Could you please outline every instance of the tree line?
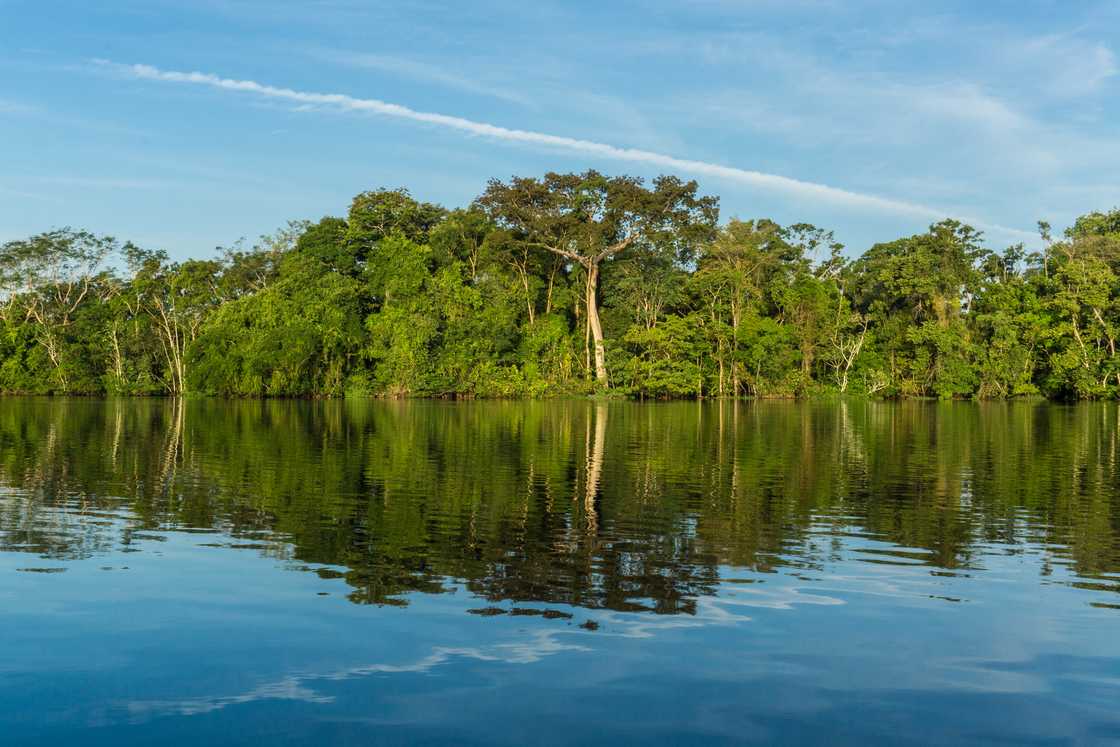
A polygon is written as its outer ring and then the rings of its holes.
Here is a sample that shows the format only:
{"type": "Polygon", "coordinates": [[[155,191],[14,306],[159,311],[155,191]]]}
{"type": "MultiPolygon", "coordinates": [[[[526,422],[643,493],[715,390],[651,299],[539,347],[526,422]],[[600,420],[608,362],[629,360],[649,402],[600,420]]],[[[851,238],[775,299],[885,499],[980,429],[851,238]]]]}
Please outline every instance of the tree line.
{"type": "Polygon", "coordinates": [[[354,197],[347,216],[295,222],[247,247],[241,242],[209,259],[171,260],[166,253],[79,230],[54,230],[0,245],[0,392],[15,393],[172,395],[537,397],[610,391],[641,398],[813,396],[830,393],[859,393],[884,397],[1002,398],[1036,395],[1059,399],[1115,398],[1120,391],[1120,210],[1087,213],[1057,237],[1040,221],[1041,251],[985,249],[979,230],[949,219],[923,233],[875,245],[858,257],[847,257],[831,232],[808,224],[780,225],[767,219],[719,221],[718,198],[700,194],[697,184],[666,175],[651,181],[590,172],[493,181],[469,207],[451,210],[415,199],[405,189],[368,191],[354,197]]]}

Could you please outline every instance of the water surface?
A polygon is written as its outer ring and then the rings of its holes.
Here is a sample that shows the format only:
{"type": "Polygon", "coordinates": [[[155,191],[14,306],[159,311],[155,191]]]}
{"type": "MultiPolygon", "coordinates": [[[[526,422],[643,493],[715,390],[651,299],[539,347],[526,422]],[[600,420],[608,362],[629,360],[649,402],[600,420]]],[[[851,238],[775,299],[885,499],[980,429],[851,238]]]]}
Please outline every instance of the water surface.
{"type": "Polygon", "coordinates": [[[1115,404],[744,403],[732,404],[334,402],[0,399],[0,733],[3,743],[99,745],[686,742],[1096,743],[1120,740],[1120,411],[1115,404]]]}

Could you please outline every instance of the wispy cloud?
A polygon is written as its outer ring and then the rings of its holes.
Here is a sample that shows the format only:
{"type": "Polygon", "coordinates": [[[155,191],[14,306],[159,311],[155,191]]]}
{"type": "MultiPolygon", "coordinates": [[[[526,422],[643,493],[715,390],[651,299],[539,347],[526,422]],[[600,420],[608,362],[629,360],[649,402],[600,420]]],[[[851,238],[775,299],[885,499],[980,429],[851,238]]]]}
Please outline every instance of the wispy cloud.
{"type": "Polygon", "coordinates": [[[39,111],[38,107],[32,105],[17,101],[5,99],[0,99],[0,115],[7,114],[24,114],[35,113],[39,111]]]}
{"type": "Polygon", "coordinates": [[[1003,56],[1014,71],[1030,76],[1047,94],[1060,98],[1084,96],[1100,92],[1120,71],[1116,55],[1108,45],[1100,41],[1085,39],[1076,34],[1067,33],[1047,35],[1009,42],[1002,48],[1003,56]]]}
{"type": "Polygon", "coordinates": [[[497,99],[524,106],[532,106],[533,102],[527,97],[510,89],[485,83],[475,78],[451,72],[442,67],[414,60],[399,57],[364,53],[325,51],[315,51],[313,56],[326,61],[342,65],[363,69],[375,70],[434,84],[456,90],[497,99]]]}
{"type": "MultiPolygon", "coordinates": [[[[380,115],[435,126],[502,141],[572,151],[608,159],[639,163],[693,175],[707,176],[805,200],[818,201],[849,208],[933,220],[949,217],[949,211],[904,200],[850,190],[784,176],[704,161],[683,158],[647,150],[623,147],[589,140],[501,126],[450,115],[416,110],[399,104],[335,93],[309,92],[274,86],[250,80],[231,79],[208,73],[170,71],[143,64],[123,65],[97,59],[97,64],[134,78],[170,83],[192,84],[290,102],[304,107],[332,107],[340,110],[380,115]]],[[[982,229],[1016,239],[1035,238],[1033,233],[972,219],[965,216],[957,216],[982,229]]]]}
{"type": "MultiPolygon", "coordinates": [[[[399,664],[376,663],[323,673],[307,673],[287,676],[277,681],[263,684],[241,694],[222,696],[205,696],[174,700],[135,701],[127,703],[127,711],[131,721],[135,723],[162,716],[195,716],[259,701],[296,701],[315,704],[333,703],[334,697],[315,690],[313,686],[316,682],[341,682],[381,674],[423,674],[460,659],[523,665],[531,664],[558,653],[588,650],[584,645],[564,643],[559,640],[562,631],[542,630],[531,634],[527,639],[481,647],[434,647],[431,653],[415,661],[399,664]]],[[[571,637],[585,634],[564,631],[571,637]]]]}
{"type": "Polygon", "coordinates": [[[101,177],[63,176],[47,176],[45,177],[36,177],[35,181],[55,185],[100,189],[135,189],[142,190],[166,188],[175,184],[165,180],[101,177]]]}
{"type": "Polygon", "coordinates": [[[48,195],[0,186],[0,194],[29,199],[51,202],[60,202],[60,200],[54,197],[48,195]]]}
{"type": "MultiPolygon", "coordinates": [[[[852,187],[887,194],[906,194],[911,201],[948,208],[962,214],[984,210],[1024,220],[1041,214],[1053,220],[1084,212],[1088,205],[1062,201],[1056,188],[1098,178],[1120,166],[1120,143],[1107,125],[1115,119],[1115,97],[1107,96],[1118,82],[1115,55],[1107,43],[1090,38],[1091,30],[1109,27],[1104,22],[1050,35],[1029,34],[1017,29],[965,25],[959,18],[916,19],[896,39],[876,25],[855,36],[841,27],[832,46],[811,38],[735,30],[664,39],[665,50],[644,53],[688,57],[709,71],[709,79],[734,81],[720,89],[687,91],[678,112],[666,112],[666,117],[688,118],[687,126],[719,132],[730,125],[776,153],[828,159],[833,173],[843,173],[852,187]]],[[[1107,194],[1092,199],[1091,206],[1114,204],[1107,194]]]]}

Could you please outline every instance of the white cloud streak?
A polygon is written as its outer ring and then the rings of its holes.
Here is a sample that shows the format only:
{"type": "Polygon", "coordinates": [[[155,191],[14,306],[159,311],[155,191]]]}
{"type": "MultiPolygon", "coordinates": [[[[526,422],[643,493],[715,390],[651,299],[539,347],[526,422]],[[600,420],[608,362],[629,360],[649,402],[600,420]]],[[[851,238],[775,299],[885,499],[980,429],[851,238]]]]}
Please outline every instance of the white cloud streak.
{"type": "Polygon", "coordinates": [[[175,183],[164,180],[121,178],[84,177],[80,176],[47,176],[45,177],[31,177],[36,181],[49,184],[96,189],[100,188],[117,190],[122,189],[135,189],[140,190],[163,189],[175,185],[175,183]]]}
{"type": "MultiPolygon", "coordinates": [[[[170,71],[143,64],[124,65],[96,59],[97,64],[134,78],[163,82],[193,84],[291,102],[304,107],[325,106],[347,111],[373,114],[416,122],[503,141],[566,150],[609,159],[644,164],[695,175],[708,176],[802,199],[820,201],[847,208],[888,213],[927,220],[938,220],[951,217],[949,211],[902,200],[848,190],[789,177],[674,156],[641,149],[621,147],[589,140],[500,126],[450,115],[415,110],[405,106],[374,99],[358,98],[344,94],[301,91],[264,84],[255,81],[224,78],[210,73],[170,71]]],[[[979,228],[1019,240],[1036,238],[1034,233],[956,216],[979,228]]]]}
{"type": "Polygon", "coordinates": [[[16,101],[4,99],[0,99],[0,115],[5,114],[11,114],[13,115],[34,113],[38,112],[38,108],[31,105],[16,101]]]}

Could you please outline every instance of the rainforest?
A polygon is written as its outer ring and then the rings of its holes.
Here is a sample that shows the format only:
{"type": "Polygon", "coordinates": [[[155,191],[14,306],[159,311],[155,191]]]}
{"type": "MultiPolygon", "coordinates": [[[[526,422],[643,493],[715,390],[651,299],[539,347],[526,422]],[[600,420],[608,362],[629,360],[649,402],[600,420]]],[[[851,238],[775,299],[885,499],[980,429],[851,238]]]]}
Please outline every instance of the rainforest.
{"type": "Polygon", "coordinates": [[[1120,391],[1120,210],[1086,213],[1059,234],[1040,221],[1038,247],[991,248],[977,229],[953,219],[935,223],[925,232],[864,248],[845,248],[824,228],[759,219],[720,221],[718,199],[673,176],[644,180],[591,172],[493,180],[467,208],[449,209],[416,199],[406,189],[378,189],[355,196],[345,216],[293,222],[270,235],[210,252],[211,258],[172,261],[164,251],[81,230],[54,229],[0,246],[0,392],[15,394],[211,395],[245,397],[544,397],[611,393],[636,398],[787,398],[853,394],[886,398],[995,399],[1036,396],[1063,400],[1116,398],[1120,391]]]}

